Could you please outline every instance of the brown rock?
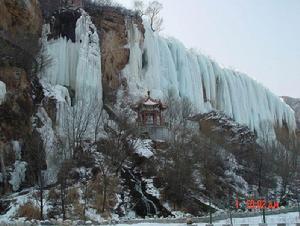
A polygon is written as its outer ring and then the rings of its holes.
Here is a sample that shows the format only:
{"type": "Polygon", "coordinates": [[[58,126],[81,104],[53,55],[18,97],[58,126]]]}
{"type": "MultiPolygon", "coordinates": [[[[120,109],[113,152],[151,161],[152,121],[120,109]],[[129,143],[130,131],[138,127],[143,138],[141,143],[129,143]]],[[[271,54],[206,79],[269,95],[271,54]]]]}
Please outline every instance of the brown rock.
{"type": "Polygon", "coordinates": [[[96,9],[86,9],[92,17],[93,22],[97,28],[100,35],[101,53],[102,76],[102,80],[104,97],[104,102],[115,103],[115,96],[116,92],[121,85],[124,85],[126,88],[126,81],[121,76],[121,72],[127,64],[129,60],[130,52],[129,48],[124,47],[128,44],[127,23],[132,23],[136,24],[142,34],[144,34],[144,29],[141,18],[128,12],[123,12],[120,9],[112,7],[104,7],[96,9]]]}

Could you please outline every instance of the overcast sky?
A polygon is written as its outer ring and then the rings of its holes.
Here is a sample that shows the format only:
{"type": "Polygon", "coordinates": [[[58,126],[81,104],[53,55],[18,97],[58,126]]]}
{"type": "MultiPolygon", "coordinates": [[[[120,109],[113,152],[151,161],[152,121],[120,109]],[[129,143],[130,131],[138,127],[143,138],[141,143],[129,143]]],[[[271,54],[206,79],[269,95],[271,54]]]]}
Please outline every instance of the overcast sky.
{"type": "MultiPolygon", "coordinates": [[[[195,48],[210,56],[222,65],[233,68],[246,73],[266,86],[277,95],[286,95],[300,98],[300,0],[159,0],[164,6],[162,13],[164,20],[164,33],[170,36],[173,36],[182,41],[187,48],[195,48]]],[[[132,7],[132,0],[115,0],[127,7],[132,7]]]]}

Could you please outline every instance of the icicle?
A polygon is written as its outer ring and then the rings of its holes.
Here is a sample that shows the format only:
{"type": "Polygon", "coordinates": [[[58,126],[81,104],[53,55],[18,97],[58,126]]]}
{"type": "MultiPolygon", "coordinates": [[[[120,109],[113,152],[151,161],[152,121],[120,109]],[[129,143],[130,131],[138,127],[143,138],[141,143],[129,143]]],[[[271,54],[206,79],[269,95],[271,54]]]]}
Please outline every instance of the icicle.
{"type": "MultiPolygon", "coordinates": [[[[296,127],[294,112],[276,96],[260,84],[243,73],[220,67],[217,63],[202,54],[187,50],[180,42],[172,38],[164,38],[152,32],[148,25],[145,24],[145,34],[144,45],[140,47],[141,35],[135,24],[131,24],[128,29],[128,33],[130,53],[129,63],[123,71],[123,75],[127,78],[129,89],[129,93],[135,98],[142,96],[149,90],[154,98],[164,98],[170,88],[176,91],[177,97],[188,97],[198,112],[202,113],[214,110],[221,111],[236,120],[238,123],[246,125],[252,130],[257,132],[261,136],[266,128],[264,124],[269,123],[274,127],[278,122],[280,126],[285,121],[292,133],[296,127]]],[[[270,131],[270,137],[275,137],[274,131],[270,131]]]]}

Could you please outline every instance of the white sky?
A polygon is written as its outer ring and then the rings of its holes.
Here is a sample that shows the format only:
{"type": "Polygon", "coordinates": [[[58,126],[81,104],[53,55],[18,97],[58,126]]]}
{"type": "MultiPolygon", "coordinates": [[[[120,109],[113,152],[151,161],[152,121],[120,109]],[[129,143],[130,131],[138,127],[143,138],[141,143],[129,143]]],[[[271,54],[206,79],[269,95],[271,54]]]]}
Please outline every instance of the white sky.
{"type": "MultiPolygon", "coordinates": [[[[170,36],[173,36],[183,42],[187,48],[195,48],[210,56],[219,63],[225,66],[234,68],[246,73],[266,86],[277,95],[286,95],[300,98],[300,0],[159,0],[164,6],[162,13],[164,20],[164,33],[170,36]]],[[[115,0],[127,7],[132,7],[132,0],[115,0]]]]}

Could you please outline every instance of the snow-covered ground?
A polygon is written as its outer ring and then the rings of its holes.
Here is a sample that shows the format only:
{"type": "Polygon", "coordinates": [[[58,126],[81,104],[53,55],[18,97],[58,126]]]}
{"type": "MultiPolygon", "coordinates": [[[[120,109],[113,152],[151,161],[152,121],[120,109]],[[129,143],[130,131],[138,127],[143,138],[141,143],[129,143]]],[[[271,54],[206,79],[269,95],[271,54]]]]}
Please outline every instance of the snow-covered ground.
{"type": "MultiPolygon", "coordinates": [[[[296,226],[296,223],[300,223],[300,220],[298,212],[291,212],[291,213],[266,216],[266,221],[268,225],[269,226],[276,226],[278,222],[279,223],[285,223],[289,226],[296,226]]],[[[263,217],[259,216],[258,217],[240,218],[234,218],[233,221],[233,225],[247,224],[255,226],[259,226],[259,223],[262,223],[262,218],[263,217]]],[[[119,224],[116,226],[128,226],[132,225],[139,226],[185,226],[188,224],[182,223],[138,223],[136,224],[119,224]]],[[[224,224],[230,224],[230,220],[228,219],[224,220],[213,222],[214,225],[220,226],[224,224]]],[[[192,225],[203,226],[207,224],[208,223],[197,223],[192,225]]]]}
{"type": "MultiPolygon", "coordinates": [[[[300,223],[300,220],[298,212],[292,212],[290,213],[274,215],[270,215],[266,216],[266,221],[268,224],[269,225],[275,225],[278,223],[286,223],[289,225],[295,225],[295,223],[300,223]]],[[[237,218],[233,219],[233,224],[244,224],[257,225],[258,223],[262,223],[262,216],[256,216],[258,217],[241,218],[237,218]]],[[[216,222],[219,224],[221,224],[230,223],[230,219],[226,219],[228,220],[223,220],[216,222]]]]}

